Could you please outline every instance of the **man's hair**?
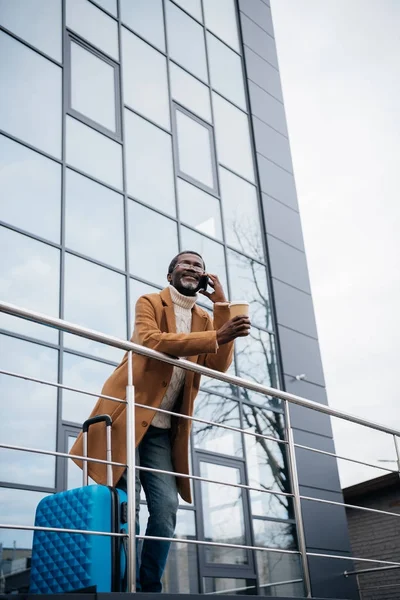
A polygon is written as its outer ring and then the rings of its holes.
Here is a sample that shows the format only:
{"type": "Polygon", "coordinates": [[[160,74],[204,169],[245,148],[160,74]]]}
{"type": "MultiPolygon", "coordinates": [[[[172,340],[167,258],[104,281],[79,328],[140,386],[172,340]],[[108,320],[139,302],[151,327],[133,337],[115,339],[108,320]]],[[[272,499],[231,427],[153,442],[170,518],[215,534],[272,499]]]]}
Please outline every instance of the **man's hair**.
{"type": "Polygon", "coordinates": [[[173,258],[168,268],[168,274],[170,274],[173,272],[175,268],[178,263],[180,257],[185,254],[193,254],[200,257],[201,258],[203,262],[204,270],[206,269],[204,260],[202,256],[198,253],[194,251],[188,250],[186,250],[181,252],[173,258]]]}

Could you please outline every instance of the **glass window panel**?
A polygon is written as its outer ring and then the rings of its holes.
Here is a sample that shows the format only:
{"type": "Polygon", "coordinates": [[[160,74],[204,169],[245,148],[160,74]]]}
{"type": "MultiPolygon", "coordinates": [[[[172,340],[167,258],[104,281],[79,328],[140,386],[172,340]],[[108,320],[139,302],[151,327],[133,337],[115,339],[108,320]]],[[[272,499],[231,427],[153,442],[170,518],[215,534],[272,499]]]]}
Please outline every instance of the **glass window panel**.
{"type": "Polygon", "coordinates": [[[160,289],[134,279],[130,277],[130,294],[131,316],[131,321],[130,332],[133,332],[134,327],[135,315],[135,308],[137,300],[143,295],[147,294],[156,293],[160,291],[160,289]]]}
{"type": "Polygon", "coordinates": [[[61,0],[36,0],[35,2],[19,0],[0,0],[0,24],[26,41],[48,55],[61,62],[61,0]]]}
{"type": "Polygon", "coordinates": [[[118,189],[122,189],[122,146],[104,135],[87,126],[73,118],[67,116],[66,121],[66,157],[67,163],[118,189]]]}
{"type": "MultiPolygon", "coordinates": [[[[13,444],[46,450],[56,450],[57,388],[5,375],[0,375],[0,438],[3,443],[13,444]]],[[[0,335],[0,363],[2,369],[31,377],[57,382],[58,370],[58,351],[39,345],[4,335],[0,335]]],[[[0,481],[50,487],[54,487],[55,469],[55,459],[51,456],[1,449],[0,454],[0,481]]]]}
{"type": "MultiPolygon", "coordinates": [[[[200,462],[200,475],[205,478],[222,482],[218,484],[201,482],[202,500],[202,510],[204,522],[204,540],[209,541],[232,544],[246,544],[243,506],[242,489],[224,485],[224,483],[241,483],[240,472],[238,468],[225,466],[207,462],[200,462]]],[[[205,549],[206,562],[214,564],[230,564],[239,565],[248,564],[248,552],[243,549],[210,546],[205,549]]]]}
{"type": "Polygon", "coordinates": [[[246,105],[241,57],[230,49],[209,32],[207,35],[207,43],[209,55],[210,75],[212,87],[237,104],[246,111],[246,105]]]}
{"type": "Polygon", "coordinates": [[[117,0],[95,0],[96,3],[112,14],[116,17],[117,15],[117,0]]]}
{"type": "Polygon", "coordinates": [[[209,88],[185,71],[170,61],[170,67],[171,89],[172,98],[208,122],[212,122],[210,96],[209,88]]]}
{"type": "Polygon", "coordinates": [[[180,6],[193,16],[200,21],[204,20],[203,19],[202,17],[201,0],[175,0],[176,4],[180,5],[180,6]]]}
{"type": "MultiPolygon", "coordinates": [[[[212,426],[194,421],[192,430],[193,434],[193,443],[195,448],[205,450],[216,453],[239,457],[243,456],[243,452],[241,438],[241,434],[216,426],[212,426]]],[[[240,422],[238,402],[226,399],[216,395],[201,391],[196,399],[194,417],[204,419],[219,424],[240,428],[240,422]]]]}
{"type": "MultiPolygon", "coordinates": [[[[96,394],[100,394],[104,383],[111,374],[115,367],[104,363],[65,352],[63,359],[63,384],[72,387],[96,394]]],[[[98,398],[69,390],[62,390],[62,420],[74,423],[81,425],[84,420],[88,418],[98,398]]]]}
{"type": "Polygon", "coordinates": [[[256,579],[250,579],[210,577],[204,577],[203,580],[205,594],[216,594],[221,595],[225,594],[234,595],[257,595],[256,586],[256,579]]]}
{"type": "Polygon", "coordinates": [[[180,213],[180,219],[201,232],[218,239],[222,240],[222,231],[220,207],[219,200],[215,197],[204,192],[195,186],[179,178],[177,181],[180,213]]]}
{"type": "Polygon", "coordinates": [[[163,216],[132,201],[128,202],[129,242],[129,261],[131,273],[161,286],[167,286],[167,274],[169,262],[178,252],[177,226],[175,222],[163,216]]]}
{"type": "Polygon", "coordinates": [[[51,62],[4,33],[0,31],[0,56],[8,58],[0,62],[0,128],[50,154],[61,159],[61,91],[62,85],[61,68],[51,62]],[[29,98],[29,110],[27,110],[27,102],[29,98]]]}
{"type": "Polygon", "coordinates": [[[172,3],[168,1],[166,6],[167,10],[167,28],[170,57],[175,60],[195,75],[208,82],[206,58],[204,34],[204,28],[172,3]]]}
{"type": "MultiPolygon", "coordinates": [[[[0,296],[4,301],[14,304],[55,317],[59,317],[60,255],[59,250],[1,226],[0,231],[0,296]]],[[[0,313],[0,327],[25,335],[56,343],[58,339],[58,331],[23,319],[0,313]]]]}
{"type": "Polygon", "coordinates": [[[174,180],[172,156],[171,136],[128,110],[125,111],[127,178],[128,193],[133,196],[167,213],[175,216],[176,212],[174,188],[174,180]]]}
{"type": "MultiPolygon", "coordinates": [[[[249,485],[261,489],[291,493],[289,477],[287,471],[288,466],[287,462],[285,445],[260,437],[245,435],[246,460],[249,478],[249,485]]],[[[245,430],[282,440],[285,440],[285,423],[283,414],[258,406],[242,404],[243,427],[245,430]]],[[[250,492],[252,513],[259,516],[287,519],[294,518],[292,501],[288,497],[255,491],[250,492]]]]}
{"type": "Polygon", "coordinates": [[[217,2],[214,0],[203,0],[206,27],[208,28],[229,45],[239,52],[240,50],[237,25],[235,4],[234,0],[218,0],[217,2]]]}
{"type": "Polygon", "coordinates": [[[104,52],[119,61],[118,42],[118,26],[117,22],[87,0],[66,0],[66,23],[67,27],[74,31],[83,38],[90,42],[94,46],[104,51],[104,52]]]}
{"type": "Polygon", "coordinates": [[[151,119],[165,128],[170,129],[170,113],[166,58],[160,53],[126,29],[122,28],[123,73],[124,97],[125,104],[151,119]]]}
{"type": "Polygon", "coordinates": [[[124,225],[124,215],[123,196],[67,168],[66,177],[66,246],[80,253],[85,254],[103,262],[124,270],[125,266],[124,225]]]}
{"type": "MultiPolygon", "coordinates": [[[[236,391],[237,387],[232,385],[215,379],[207,376],[202,376],[201,381],[201,387],[204,391],[208,393],[212,393],[216,392],[225,396],[231,396],[236,397],[237,395],[236,391]]],[[[236,375],[235,364],[233,360],[226,374],[236,375]]],[[[212,309],[205,307],[208,311],[212,318],[212,309]]],[[[202,302],[204,301],[201,299],[199,300],[202,302]]]]}
{"type": "Polygon", "coordinates": [[[216,132],[217,150],[218,161],[251,181],[254,181],[254,173],[249,130],[248,116],[243,112],[221,97],[217,94],[213,92],[213,100],[216,132]]]}
{"type": "Polygon", "coordinates": [[[162,0],[135,0],[133,3],[132,0],[120,0],[120,6],[122,22],[126,24],[144,38],[165,52],[165,39],[164,22],[162,0]]]}
{"type": "Polygon", "coordinates": [[[253,519],[253,527],[255,539],[255,546],[275,548],[290,550],[297,550],[296,528],[294,524],[282,522],[263,520],[257,519],[253,519]]]}
{"type": "MultiPolygon", "coordinates": [[[[199,594],[197,551],[195,544],[176,543],[172,543],[170,549],[166,566],[162,580],[163,590],[164,593],[177,594],[181,593],[192,594],[199,594]]],[[[195,516],[193,511],[187,510],[179,510],[177,514],[177,524],[174,536],[181,539],[196,539],[195,516]]]]}
{"type": "Polygon", "coordinates": [[[211,148],[211,130],[179,110],[176,111],[177,139],[179,162],[179,167],[180,171],[192,177],[210,188],[215,188],[213,169],[213,160],[211,148]]]}
{"type": "MultiPolygon", "coordinates": [[[[65,296],[64,319],[103,333],[126,339],[126,330],[125,277],[117,273],[74,256],[67,253],[65,259],[65,296]]],[[[66,347],[118,362],[122,359],[123,351],[67,333],[64,337],[66,347]]]]}
{"type": "Polygon", "coordinates": [[[219,171],[222,202],[224,213],[224,220],[227,244],[245,253],[258,259],[259,261],[264,262],[265,258],[262,241],[260,217],[258,203],[257,192],[255,187],[224,168],[220,167],[219,171]]]}
{"type": "Polygon", "coordinates": [[[58,243],[60,242],[61,169],[61,165],[3,136],[0,136],[0,212],[2,220],[30,232],[58,243]]]}
{"type": "Polygon", "coordinates": [[[304,588],[302,582],[302,572],[299,555],[279,554],[275,552],[256,551],[257,568],[260,587],[264,595],[270,597],[304,597],[304,588]],[[300,580],[296,583],[271,586],[271,582],[276,584],[286,581],[295,581],[300,580]]]}
{"type": "Polygon", "coordinates": [[[253,260],[235,252],[228,250],[227,254],[231,291],[231,301],[237,301],[244,300],[250,302],[250,317],[252,325],[259,326],[268,329],[272,329],[271,306],[268,290],[266,271],[265,266],[253,260]]]}
{"type": "MultiPolygon", "coordinates": [[[[228,293],[226,271],[224,251],[223,246],[185,227],[181,227],[181,237],[183,249],[189,249],[198,252],[204,259],[206,266],[207,272],[214,274],[218,276],[223,287],[226,297],[228,297],[228,293]]],[[[211,301],[204,297],[201,297],[201,301],[207,305],[212,306],[211,301]]]]}
{"type": "Polygon", "coordinates": [[[116,87],[115,74],[115,68],[109,63],[103,60],[97,55],[71,40],[70,44],[71,60],[71,108],[76,111],[114,132],[116,131],[116,114],[115,91],[116,87]]]}
{"type": "MultiPolygon", "coordinates": [[[[7,488],[0,488],[0,523],[8,524],[34,525],[34,521],[36,508],[41,499],[49,494],[37,492],[7,488]]],[[[6,560],[5,556],[7,550],[11,551],[15,548],[16,557],[26,557],[31,555],[31,551],[25,552],[31,549],[32,543],[33,532],[28,530],[0,529],[0,547],[2,544],[3,549],[2,558],[0,555],[0,563],[6,560]]]]}
{"type": "MultiPolygon", "coordinates": [[[[278,388],[279,386],[277,370],[274,335],[251,326],[250,336],[237,338],[235,341],[237,373],[240,377],[251,380],[263,385],[278,388]]],[[[240,388],[239,393],[246,399],[265,404],[267,397],[240,388]]],[[[269,402],[273,406],[279,405],[279,402],[274,399],[269,402]]]]}

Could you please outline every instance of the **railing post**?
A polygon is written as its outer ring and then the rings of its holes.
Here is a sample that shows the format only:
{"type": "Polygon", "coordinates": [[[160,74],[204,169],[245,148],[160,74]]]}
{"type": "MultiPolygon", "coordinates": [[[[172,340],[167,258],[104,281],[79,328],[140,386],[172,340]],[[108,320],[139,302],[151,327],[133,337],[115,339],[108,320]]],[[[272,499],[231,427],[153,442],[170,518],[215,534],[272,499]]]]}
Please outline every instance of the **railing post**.
{"type": "Polygon", "coordinates": [[[400,477],[400,451],[398,439],[396,435],[393,435],[393,438],[396,452],[397,460],[397,467],[400,477]]]}
{"type": "Polygon", "coordinates": [[[132,351],[128,351],[128,380],[126,389],[127,433],[126,437],[127,447],[127,491],[128,535],[127,554],[128,592],[136,592],[136,502],[135,493],[135,475],[136,471],[135,456],[135,395],[133,383],[133,370],[132,351]]]}
{"type": "Polygon", "coordinates": [[[308,598],[312,598],[311,581],[310,577],[307,553],[303,521],[302,516],[300,493],[297,468],[293,431],[291,425],[288,401],[284,400],[284,407],[286,434],[288,445],[289,473],[293,496],[295,517],[297,526],[298,541],[301,558],[306,596],[308,598]]]}

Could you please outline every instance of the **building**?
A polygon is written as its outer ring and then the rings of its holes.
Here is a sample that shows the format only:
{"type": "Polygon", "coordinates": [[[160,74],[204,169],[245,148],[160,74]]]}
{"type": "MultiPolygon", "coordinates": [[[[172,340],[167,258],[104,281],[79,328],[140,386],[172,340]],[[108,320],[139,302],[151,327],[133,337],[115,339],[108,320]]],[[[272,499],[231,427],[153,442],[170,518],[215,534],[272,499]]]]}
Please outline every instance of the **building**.
{"type": "MultiPolygon", "coordinates": [[[[400,529],[398,519],[382,514],[373,514],[359,510],[346,509],[349,528],[351,547],[354,555],[369,558],[374,558],[378,556],[387,561],[397,561],[400,550],[400,529]]],[[[343,490],[345,503],[400,514],[400,482],[398,473],[389,473],[383,476],[348,487],[343,490]]],[[[400,572],[399,568],[378,567],[378,565],[367,565],[363,563],[354,563],[355,571],[368,571],[357,575],[358,584],[363,600],[394,600],[398,598],[400,593],[400,572]]]]}
{"type": "MultiPolygon", "coordinates": [[[[233,372],[320,402],[327,402],[290,152],[269,0],[115,0],[0,0],[0,220],[1,299],[126,339],[131,333],[135,299],[141,294],[165,287],[168,261],[181,249],[194,249],[204,255],[209,271],[218,273],[231,299],[251,300],[253,329],[250,339],[237,342],[233,372]]],[[[223,488],[224,480],[290,492],[285,446],[272,442],[262,444],[240,434],[195,425],[192,440],[192,472],[222,481],[221,485],[195,485],[195,503],[179,508],[178,536],[290,549],[297,548],[296,522],[291,502],[278,496],[223,488]]],[[[195,593],[228,590],[284,597],[303,597],[302,570],[297,556],[262,552],[222,550],[179,544],[172,550],[165,579],[166,591],[195,593]]],[[[115,350],[1,313],[0,369],[97,392],[121,356],[115,350]]],[[[67,453],[94,403],[88,396],[1,374],[0,439],[4,443],[67,453]]],[[[80,475],[70,460],[2,448],[0,463],[0,522],[32,525],[35,506],[44,495],[80,484],[80,475]]],[[[207,380],[198,398],[196,415],[283,439],[285,424],[281,402],[207,380]]],[[[350,555],[345,509],[304,500],[302,507],[307,547],[311,552],[350,555]]],[[[338,501],[342,499],[335,458],[299,449],[297,454],[301,493],[338,501]]],[[[354,582],[343,578],[344,563],[336,559],[309,557],[314,597],[357,598],[354,582]]],[[[329,451],[334,449],[329,417],[293,406],[290,411],[296,442],[329,451]]],[[[7,554],[29,558],[31,532],[1,529],[0,540],[7,554]]],[[[24,590],[19,577],[17,586],[6,591],[24,590]]]]}

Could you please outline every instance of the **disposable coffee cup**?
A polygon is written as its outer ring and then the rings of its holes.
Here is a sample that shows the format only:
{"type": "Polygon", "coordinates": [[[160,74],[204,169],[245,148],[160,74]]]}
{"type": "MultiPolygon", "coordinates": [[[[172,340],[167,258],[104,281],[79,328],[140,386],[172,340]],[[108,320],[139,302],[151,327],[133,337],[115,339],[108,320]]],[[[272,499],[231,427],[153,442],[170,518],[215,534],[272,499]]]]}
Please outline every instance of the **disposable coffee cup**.
{"type": "Polygon", "coordinates": [[[236,316],[240,315],[244,315],[248,316],[249,314],[249,303],[245,301],[235,301],[230,303],[230,317],[233,318],[236,316]]]}

